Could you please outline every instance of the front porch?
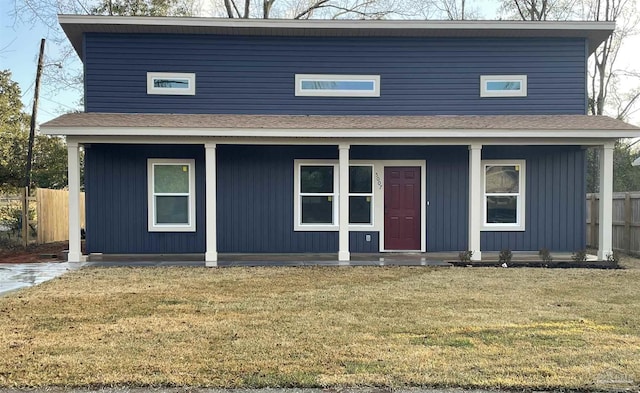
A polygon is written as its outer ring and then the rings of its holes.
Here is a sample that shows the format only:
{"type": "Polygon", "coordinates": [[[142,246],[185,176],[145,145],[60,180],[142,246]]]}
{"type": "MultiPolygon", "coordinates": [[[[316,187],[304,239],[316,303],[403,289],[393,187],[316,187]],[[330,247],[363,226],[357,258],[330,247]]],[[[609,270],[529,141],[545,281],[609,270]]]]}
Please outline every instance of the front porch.
{"type": "MultiPolygon", "coordinates": [[[[338,253],[317,253],[257,254],[235,253],[219,254],[218,267],[277,267],[334,266],[399,266],[432,267],[448,267],[473,264],[460,263],[458,253],[450,252],[427,252],[423,253],[352,253],[350,262],[346,264],[338,259],[338,253]]],[[[87,256],[88,266],[114,267],[121,266],[135,267],[202,266],[204,259],[204,254],[155,255],[91,254],[87,256]]],[[[512,262],[508,264],[509,267],[532,266],[545,266],[536,252],[514,252],[512,262]]],[[[572,261],[572,253],[553,253],[553,263],[547,265],[563,267],[584,266],[572,261]]],[[[500,266],[499,252],[484,252],[482,264],[474,263],[473,266],[500,266]]],[[[597,261],[597,255],[588,255],[586,266],[597,261]]],[[[608,267],[604,265],[593,265],[597,267],[608,267]]]]}
{"type": "MultiPolygon", "coordinates": [[[[88,252],[152,254],[172,251],[164,245],[175,244],[173,253],[203,253],[206,266],[219,266],[219,253],[250,252],[268,253],[335,252],[339,263],[348,264],[355,260],[351,253],[365,252],[438,251],[471,251],[472,262],[487,260],[486,252],[504,249],[515,251],[547,248],[554,252],[584,250],[584,148],[597,148],[601,154],[599,211],[612,212],[613,145],[617,138],[635,136],[638,129],[610,118],[575,115],[547,116],[314,116],[99,114],[68,114],[48,124],[47,133],[67,135],[69,166],[70,240],[69,261],[81,261],[78,198],[80,187],[80,150],[83,145],[98,150],[101,162],[94,161],[93,187],[102,180],[110,195],[93,192],[96,214],[86,236],[113,236],[107,245],[92,246],[88,252]],[[186,195],[198,200],[189,207],[189,224],[178,230],[154,227],[153,193],[143,190],[151,175],[144,169],[162,160],[175,162],[194,178],[186,195]],[[411,198],[421,210],[409,217],[420,240],[404,248],[399,241],[389,248],[387,201],[387,168],[408,167],[404,174],[421,178],[408,187],[421,190],[411,198]],[[368,167],[375,190],[351,191],[350,170],[353,166],[368,167]],[[333,179],[333,187],[304,190],[299,179],[303,176],[319,175],[333,179]],[[370,221],[353,221],[349,210],[352,198],[369,205],[370,221]],[[508,181],[509,186],[487,185],[489,175],[508,181]],[[304,215],[309,203],[315,203],[320,215],[304,215]],[[127,241],[127,247],[114,247],[127,241]],[[104,229],[101,218],[109,222],[104,229]],[[127,203],[127,210],[118,210],[127,203]]],[[[611,213],[601,214],[597,259],[604,260],[612,253],[612,226],[611,213]]]]}

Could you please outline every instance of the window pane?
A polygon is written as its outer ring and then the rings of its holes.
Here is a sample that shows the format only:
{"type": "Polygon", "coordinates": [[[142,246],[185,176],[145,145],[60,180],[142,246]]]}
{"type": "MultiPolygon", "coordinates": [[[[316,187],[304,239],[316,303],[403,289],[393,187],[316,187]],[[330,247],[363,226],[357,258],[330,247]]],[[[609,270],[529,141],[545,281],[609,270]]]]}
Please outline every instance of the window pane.
{"type": "Polygon", "coordinates": [[[300,172],[301,190],[302,193],[333,193],[333,186],[334,182],[333,175],[333,166],[301,166],[300,172]]]}
{"type": "Polygon", "coordinates": [[[518,197],[514,196],[487,196],[487,223],[508,223],[517,224],[517,201],[518,197]]]}
{"type": "Polygon", "coordinates": [[[323,80],[301,80],[301,90],[323,90],[362,91],[374,91],[375,87],[375,81],[343,81],[335,80],[337,81],[323,80]]]}
{"type": "Polygon", "coordinates": [[[173,78],[169,79],[163,78],[153,78],[153,84],[154,88],[160,88],[183,89],[189,89],[189,79],[181,79],[173,78]]]}
{"type": "Polygon", "coordinates": [[[519,193],[519,165],[491,166],[492,165],[486,167],[485,171],[486,193],[519,193]]]}
{"type": "Polygon", "coordinates": [[[371,197],[367,196],[351,196],[349,199],[349,222],[352,224],[371,224],[371,197]]]}
{"type": "Polygon", "coordinates": [[[521,81],[487,81],[486,84],[486,90],[491,91],[517,91],[521,90],[521,81]]]}
{"type": "Polygon", "coordinates": [[[372,166],[350,166],[349,171],[349,193],[372,193],[372,166]]]}
{"type": "Polygon", "coordinates": [[[333,224],[333,198],[328,196],[302,196],[302,224],[333,224]]]}
{"type": "Polygon", "coordinates": [[[189,165],[179,165],[161,164],[159,165],[154,165],[154,191],[157,193],[189,193],[189,165]]]}
{"type": "Polygon", "coordinates": [[[156,224],[189,224],[189,217],[188,196],[156,196],[156,224]]]}

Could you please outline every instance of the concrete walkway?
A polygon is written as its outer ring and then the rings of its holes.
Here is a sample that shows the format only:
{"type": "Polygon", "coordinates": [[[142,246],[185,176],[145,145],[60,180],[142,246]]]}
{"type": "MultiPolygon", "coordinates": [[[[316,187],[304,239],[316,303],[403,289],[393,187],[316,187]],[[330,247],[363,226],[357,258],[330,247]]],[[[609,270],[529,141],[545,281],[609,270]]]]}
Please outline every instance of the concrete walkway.
{"type": "Polygon", "coordinates": [[[19,289],[33,286],[52,279],[61,275],[69,271],[76,270],[83,266],[83,263],[53,262],[46,263],[29,263],[7,264],[0,264],[0,296],[19,289]]]}

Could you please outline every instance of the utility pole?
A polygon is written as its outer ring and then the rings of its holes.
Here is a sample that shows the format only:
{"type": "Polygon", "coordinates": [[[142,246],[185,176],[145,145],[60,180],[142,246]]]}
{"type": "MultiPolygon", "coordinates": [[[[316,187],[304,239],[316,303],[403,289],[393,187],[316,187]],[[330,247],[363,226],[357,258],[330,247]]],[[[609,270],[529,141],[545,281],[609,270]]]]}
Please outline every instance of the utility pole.
{"type": "Polygon", "coordinates": [[[36,122],[39,94],[41,76],[43,68],[43,61],[45,45],[45,38],[41,39],[35,84],[33,105],[30,125],[25,178],[22,222],[23,238],[26,247],[28,244],[29,212],[29,201],[31,182],[31,177],[33,150],[36,122]]]}

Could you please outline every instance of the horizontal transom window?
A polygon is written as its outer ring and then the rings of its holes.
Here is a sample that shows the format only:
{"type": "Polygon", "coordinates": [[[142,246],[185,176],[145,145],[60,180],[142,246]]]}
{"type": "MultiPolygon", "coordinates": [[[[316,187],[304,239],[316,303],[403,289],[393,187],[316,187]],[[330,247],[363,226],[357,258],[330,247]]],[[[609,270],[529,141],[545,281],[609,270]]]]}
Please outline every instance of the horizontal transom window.
{"type": "Polygon", "coordinates": [[[480,93],[481,97],[527,97],[527,75],[481,75],[481,91],[480,93]]]}
{"type": "Polygon", "coordinates": [[[147,94],[174,95],[195,95],[195,73],[171,73],[149,72],[147,74],[147,94]]]}
{"type": "Polygon", "coordinates": [[[320,75],[308,74],[295,74],[295,96],[315,96],[338,97],[380,97],[380,75],[336,75],[324,74],[320,75]]]}

